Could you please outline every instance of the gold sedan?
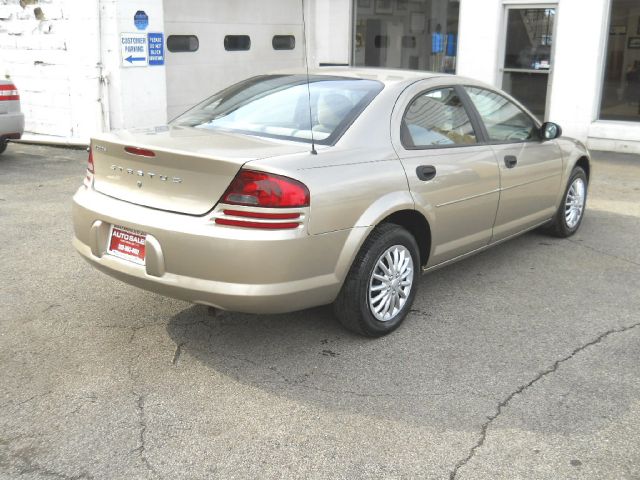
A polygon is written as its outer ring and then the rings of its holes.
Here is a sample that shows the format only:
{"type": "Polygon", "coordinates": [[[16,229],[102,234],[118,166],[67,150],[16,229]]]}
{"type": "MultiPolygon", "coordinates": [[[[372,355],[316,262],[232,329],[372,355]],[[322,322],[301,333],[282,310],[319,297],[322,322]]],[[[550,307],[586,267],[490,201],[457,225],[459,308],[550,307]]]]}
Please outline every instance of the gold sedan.
{"type": "Polygon", "coordinates": [[[108,134],[92,139],[85,183],[73,197],[74,246],[93,266],[127,283],[173,297],[228,310],[255,313],[285,312],[333,303],[337,317],[348,328],[364,335],[379,336],[393,331],[405,318],[416,294],[418,275],[461,259],[541,225],[557,236],[571,236],[579,227],[584,213],[590,169],[588,150],[579,142],[562,136],[560,126],[550,122],[542,124],[509,95],[471,79],[447,75],[374,69],[318,69],[307,75],[295,72],[259,76],[240,82],[206,100],[164,127],[108,134]]]}

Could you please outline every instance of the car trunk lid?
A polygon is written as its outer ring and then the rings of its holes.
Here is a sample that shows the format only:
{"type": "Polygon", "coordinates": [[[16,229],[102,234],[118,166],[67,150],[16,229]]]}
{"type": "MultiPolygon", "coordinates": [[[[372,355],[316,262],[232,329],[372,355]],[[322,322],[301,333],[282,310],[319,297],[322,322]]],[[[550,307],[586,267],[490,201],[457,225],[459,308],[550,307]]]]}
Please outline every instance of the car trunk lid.
{"type": "Polygon", "coordinates": [[[92,148],[94,167],[94,187],[98,192],[132,203],[158,209],[193,215],[203,215],[214,207],[242,166],[247,161],[300,152],[309,148],[304,144],[223,132],[216,132],[185,127],[173,127],[153,130],[122,131],[92,140],[92,148]]]}

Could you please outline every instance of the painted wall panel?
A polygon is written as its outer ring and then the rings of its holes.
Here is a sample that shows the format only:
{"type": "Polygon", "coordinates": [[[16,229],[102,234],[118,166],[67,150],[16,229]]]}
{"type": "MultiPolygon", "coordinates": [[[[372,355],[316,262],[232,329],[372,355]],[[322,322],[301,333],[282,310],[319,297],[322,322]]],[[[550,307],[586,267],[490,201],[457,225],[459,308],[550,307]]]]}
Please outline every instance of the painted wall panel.
{"type": "Polygon", "coordinates": [[[269,2],[250,0],[239,2],[211,2],[207,0],[192,1],[187,9],[180,0],[165,0],[165,35],[196,35],[199,40],[199,49],[195,52],[166,52],[168,118],[172,118],[219,90],[248,77],[281,69],[304,66],[301,4],[300,0],[273,0],[269,2]],[[251,40],[250,51],[225,51],[223,38],[227,35],[249,35],[251,40]],[[274,35],[295,35],[296,43],[294,50],[273,50],[272,39],[274,35]]]}

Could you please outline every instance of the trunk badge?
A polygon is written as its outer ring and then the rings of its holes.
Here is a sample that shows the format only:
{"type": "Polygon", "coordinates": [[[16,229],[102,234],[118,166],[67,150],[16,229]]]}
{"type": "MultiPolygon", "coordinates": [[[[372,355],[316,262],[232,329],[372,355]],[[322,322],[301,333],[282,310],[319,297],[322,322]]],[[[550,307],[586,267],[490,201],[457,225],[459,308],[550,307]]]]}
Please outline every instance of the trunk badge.
{"type": "Polygon", "coordinates": [[[140,189],[142,187],[142,183],[141,181],[137,181],[137,185],[140,189]]]}

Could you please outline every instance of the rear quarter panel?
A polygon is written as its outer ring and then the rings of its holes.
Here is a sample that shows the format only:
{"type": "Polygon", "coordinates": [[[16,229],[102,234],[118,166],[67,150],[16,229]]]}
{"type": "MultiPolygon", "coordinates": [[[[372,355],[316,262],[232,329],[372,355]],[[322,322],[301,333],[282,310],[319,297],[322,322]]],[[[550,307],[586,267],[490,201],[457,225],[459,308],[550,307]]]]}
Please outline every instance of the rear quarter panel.
{"type": "Polygon", "coordinates": [[[249,162],[246,167],[281,174],[302,181],[310,189],[311,199],[309,233],[313,235],[350,228],[372,226],[391,213],[400,209],[415,208],[409,192],[405,172],[391,143],[390,129],[391,113],[398,95],[399,86],[387,86],[371,103],[334,146],[317,146],[317,155],[311,154],[311,145],[306,153],[277,157],[249,162]]]}
{"type": "MultiPolygon", "coordinates": [[[[372,229],[386,217],[397,211],[416,208],[409,191],[405,171],[391,143],[390,134],[390,117],[397,95],[397,89],[387,86],[353,124],[335,146],[316,146],[318,155],[311,154],[311,145],[308,152],[249,162],[245,167],[288,176],[302,182],[309,188],[311,200],[310,205],[309,235],[320,235],[343,230],[351,230],[338,258],[326,258],[326,262],[335,262],[335,271],[340,278],[344,278],[358,250],[372,229]]],[[[324,252],[309,252],[321,256],[324,252]]]]}

